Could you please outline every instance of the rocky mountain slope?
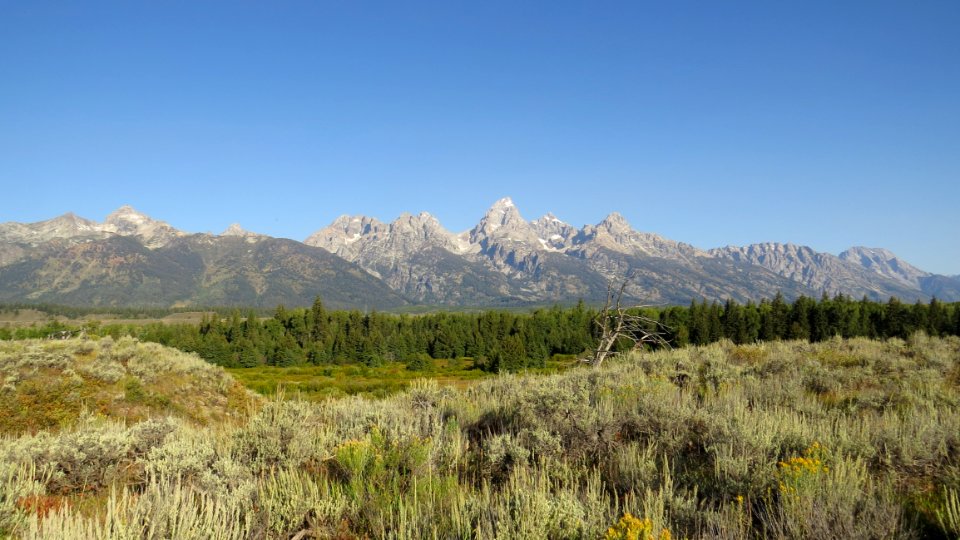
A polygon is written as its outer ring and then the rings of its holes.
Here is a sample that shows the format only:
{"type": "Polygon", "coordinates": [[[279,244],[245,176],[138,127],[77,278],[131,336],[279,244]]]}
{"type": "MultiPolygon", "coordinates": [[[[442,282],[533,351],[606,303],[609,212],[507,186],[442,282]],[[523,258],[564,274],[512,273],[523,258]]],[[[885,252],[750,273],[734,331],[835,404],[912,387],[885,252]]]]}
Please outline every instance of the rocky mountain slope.
{"type": "Polygon", "coordinates": [[[910,290],[920,289],[925,295],[942,299],[960,299],[960,276],[948,276],[938,275],[923,271],[898,258],[894,253],[882,248],[853,247],[843,252],[838,256],[843,260],[854,263],[881,276],[901,282],[910,290]]]}
{"type": "Polygon", "coordinates": [[[188,234],[124,206],[100,224],[70,214],[35,224],[0,224],[0,302],[44,302],[76,305],[195,306],[245,306],[308,305],[318,293],[331,307],[398,307],[408,303],[403,297],[359,267],[323,250],[290,240],[257,235],[232,226],[224,235],[188,234]]]}
{"type": "MultiPolygon", "coordinates": [[[[653,303],[685,303],[694,298],[746,300],[772,296],[780,291],[789,296],[842,293],[879,299],[894,296],[911,300],[934,295],[925,275],[910,283],[891,275],[892,270],[881,273],[840,257],[789,244],[771,244],[703,250],[650,233],[635,231],[619,213],[612,213],[599,223],[578,229],[549,214],[528,223],[509,197],[495,202],[475,227],[458,235],[445,229],[429,214],[403,215],[390,225],[364,216],[344,216],[309,237],[305,243],[323,248],[362,266],[413,300],[426,303],[461,304],[470,297],[483,304],[506,295],[518,303],[569,301],[571,295],[593,301],[604,298],[607,282],[633,276],[627,292],[637,300],[653,303]],[[471,275],[468,289],[456,278],[471,275]]],[[[943,277],[936,284],[939,298],[960,298],[950,287],[954,280],[943,277]]],[[[914,268],[886,257],[888,268],[914,268]]]]}
{"type": "Polygon", "coordinates": [[[575,227],[550,214],[528,222],[509,198],[497,200],[472,229],[459,233],[448,231],[430,213],[404,214],[389,224],[367,216],[342,216],[301,243],[248,232],[235,223],[220,235],[187,233],[124,206],[100,223],[69,214],[39,223],[0,223],[0,300],[96,305],[180,306],[185,305],[306,305],[319,293],[330,307],[391,309],[410,304],[462,306],[515,306],[604,300],[608,284],[631,276],[627,292],[633,300],[653,304],[686,304],[693,298],[750,300],[782,293],[788,297],[841,293],[878,299],[896,296],[906,301],[922,299],[960,300],[960,279],[921,271],[886,250],[854,247],[837,256],[790,244],[769,243],[705,250],[648,232],[637,231],[617,212],[594,225],[575,227]]]}
{"type": "Polygon", "coordinates": [[[920,287],[923,278],[934,275],[923,271],[901,260],[888,250],[881,248],[868,248],[859,246],[848,249],[838,255],[841,260],[849,262],[881,276],[901,282],[905,285],[912,288],[920,287]]]}
{"type": "Polygon", "coordinates": [[[865,295],[871,298],[880,298],[892,296],[912,299],[924,294],[918,286],[911,286],[880,273],[873,272],[865,267],[831,254],[817,252],[808,247],[790,244],[764,243],[740,247],[728,247],[709,250],[711,255],[740,262],[746,262],[766,268],[778,274],[812,289],[832,293],[840,292],[857,297],[865,295]]]}

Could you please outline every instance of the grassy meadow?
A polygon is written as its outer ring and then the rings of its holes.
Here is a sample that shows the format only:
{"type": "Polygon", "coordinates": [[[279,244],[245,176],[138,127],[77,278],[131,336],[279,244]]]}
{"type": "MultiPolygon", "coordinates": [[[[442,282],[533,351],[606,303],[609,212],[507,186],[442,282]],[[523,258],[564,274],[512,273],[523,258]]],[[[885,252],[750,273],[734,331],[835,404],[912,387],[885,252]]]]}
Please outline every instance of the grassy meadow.
{"type": "MultiPolygon", "coordinates": [[[[930,338],[921,333],[906,340],[836,339],[814,344],[794,341],[735,346],[732,342],[623,356],[598,369],[582,366],[551,373],[490,376],[467,384],[446,384],[411,373],[408,387],[335,399],[291,399],[291,387],[317,385],[319,395],[351,394],[339,385],[323,386],[317,378],[346,381],[364,376],[345,367],[292,368],[285,397],[265,398],[237,387],[232,376],[192,355],[132,340],[16,341],[0,345],[1,404],[40,403],[37,386],[54,389],[77,405],[38,423],[27,413],[5,424],[0,444],[0,538],[283,538],[551,538],[717,538],[958,538],[960,527],[960,338],[930,338]]],[[[262,368],[261,391],[282,375],[262,368]]],[[[457,371],[441,363],[432,372],[442,380],[457,371]]],[[[387,365],[388,379],[407,377],[403,367],[387,365]]]]}
{"type": "Polygon", "coordinates": [[[173,324],[198,324],[205,316],[209,317],[214,312],[204,311],[181,311],[166,313],[158,309],[156,313],[143,313],[136,311],[112,313],[108,310],[75,308],[75,310],[63,309],[67,310],[65,314],[57,313],[51,308],[47,311],[41,309],[28,307],[13,309],[6,307],[0,307],[0,328],[14,329],[35,326],[42,326],[54,322],[58,322],[66,326],[77,327],[93,324],[97,326],[104,325],[142,325],[158,323],[173,324]]]}
{"type": "MultiPolygon", "coordinates": [[[[477,368],[471,358],[429,360],[429,365],[412,370],[408,363],[392,362],[382,366],[371,367],[360,364],[286,367],[262,366],[251,368],[226,368],[227,372],[246,387],[264,396],[272,397],[279,394],[288,399],[300,399],[312,401],[349,396],[360,396],[370,398],[383,398],[406,389],[419,380],[426,378],[432,380],[440,386],[464,389],[476,382],[496,375],[477,368]]],[[[541,368],[529,368],[524,371],[527,375],[556,373],[580,365],[576,358],[559,355],[550,360],[541,368]]]]}

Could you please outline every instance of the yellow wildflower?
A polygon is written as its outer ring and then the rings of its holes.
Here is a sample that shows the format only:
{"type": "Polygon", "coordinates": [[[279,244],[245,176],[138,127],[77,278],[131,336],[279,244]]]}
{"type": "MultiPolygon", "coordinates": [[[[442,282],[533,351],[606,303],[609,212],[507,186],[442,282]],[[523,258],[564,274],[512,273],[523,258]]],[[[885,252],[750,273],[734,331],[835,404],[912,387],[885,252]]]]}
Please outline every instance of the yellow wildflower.
{"type": "Polygon", "coordinates": [[[605,540],[672,540],[672,535],[668,529],[662,528],[658,535],[654,536],[654,527],[651,518],[638,519],[628,512],[624,514],[616,524],[608,529],[605,536],[605,540]]]}
{"type": "Polygon", "coordinates": [[[798,488],[811,485],[819,474],[828,472],[829,468],[824,464],[823,457],[825,450],[819,442],[814,442],[804,452],[804,456],[794,456],[785,461],[778,462],[777,478],[779,491],[785,495],[793,495],[799,497],[798,488]]]}

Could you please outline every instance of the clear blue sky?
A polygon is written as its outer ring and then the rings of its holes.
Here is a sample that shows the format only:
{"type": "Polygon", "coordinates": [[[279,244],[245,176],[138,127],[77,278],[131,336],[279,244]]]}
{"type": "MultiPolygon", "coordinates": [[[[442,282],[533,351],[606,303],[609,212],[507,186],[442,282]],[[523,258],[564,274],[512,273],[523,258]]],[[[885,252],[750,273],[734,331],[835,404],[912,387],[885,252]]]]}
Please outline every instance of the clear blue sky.
{"type": "Polygon", "coordinates": [[[886,247],[924,270],[960,274],[960,1],[693,2],[432,2],[142,1],[104,2],[0,0],[0,221],[39,221],[70,211],[98,221],[124,203],[185,230],[219,232],[236,220],[249,230],[301,240],[339,215],[361,213],[392,221],[401,212],[429,211],[451,230],[467,230],[500,197],[510,195],[529,220],[549,211],[577,226],[600,221],[610,210],[622,212],[635,227],[705,248],[765,241],[792,242],[835,253],[852,245],[886,247]]]}

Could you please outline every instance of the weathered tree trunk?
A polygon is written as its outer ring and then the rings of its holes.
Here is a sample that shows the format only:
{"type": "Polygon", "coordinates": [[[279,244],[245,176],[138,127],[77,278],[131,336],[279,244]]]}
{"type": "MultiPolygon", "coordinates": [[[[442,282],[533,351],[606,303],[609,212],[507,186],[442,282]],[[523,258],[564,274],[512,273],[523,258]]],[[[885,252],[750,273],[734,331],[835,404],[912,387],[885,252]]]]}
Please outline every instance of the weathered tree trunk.
{"type": "Polygon", "coordinates": [[[623,296],[628,280],[624,280],[619,289],[615,291],[612,284],[608,285],[608,292],[605,305],[593,322],[600,328],[601,332],[598,344],[591,357],[585,360],[595,367],[601,366],[605,359],[614,354],[613,349],[618,340],[625,339],[632,341],[634,350],[641,348],[646,344],[651,344],[666,347],[671,347],[664,337],[665,328],[660,322],[638,314],[629,313],[630,310],[645,307],[641,306],[623,307],[623,296]]]}

